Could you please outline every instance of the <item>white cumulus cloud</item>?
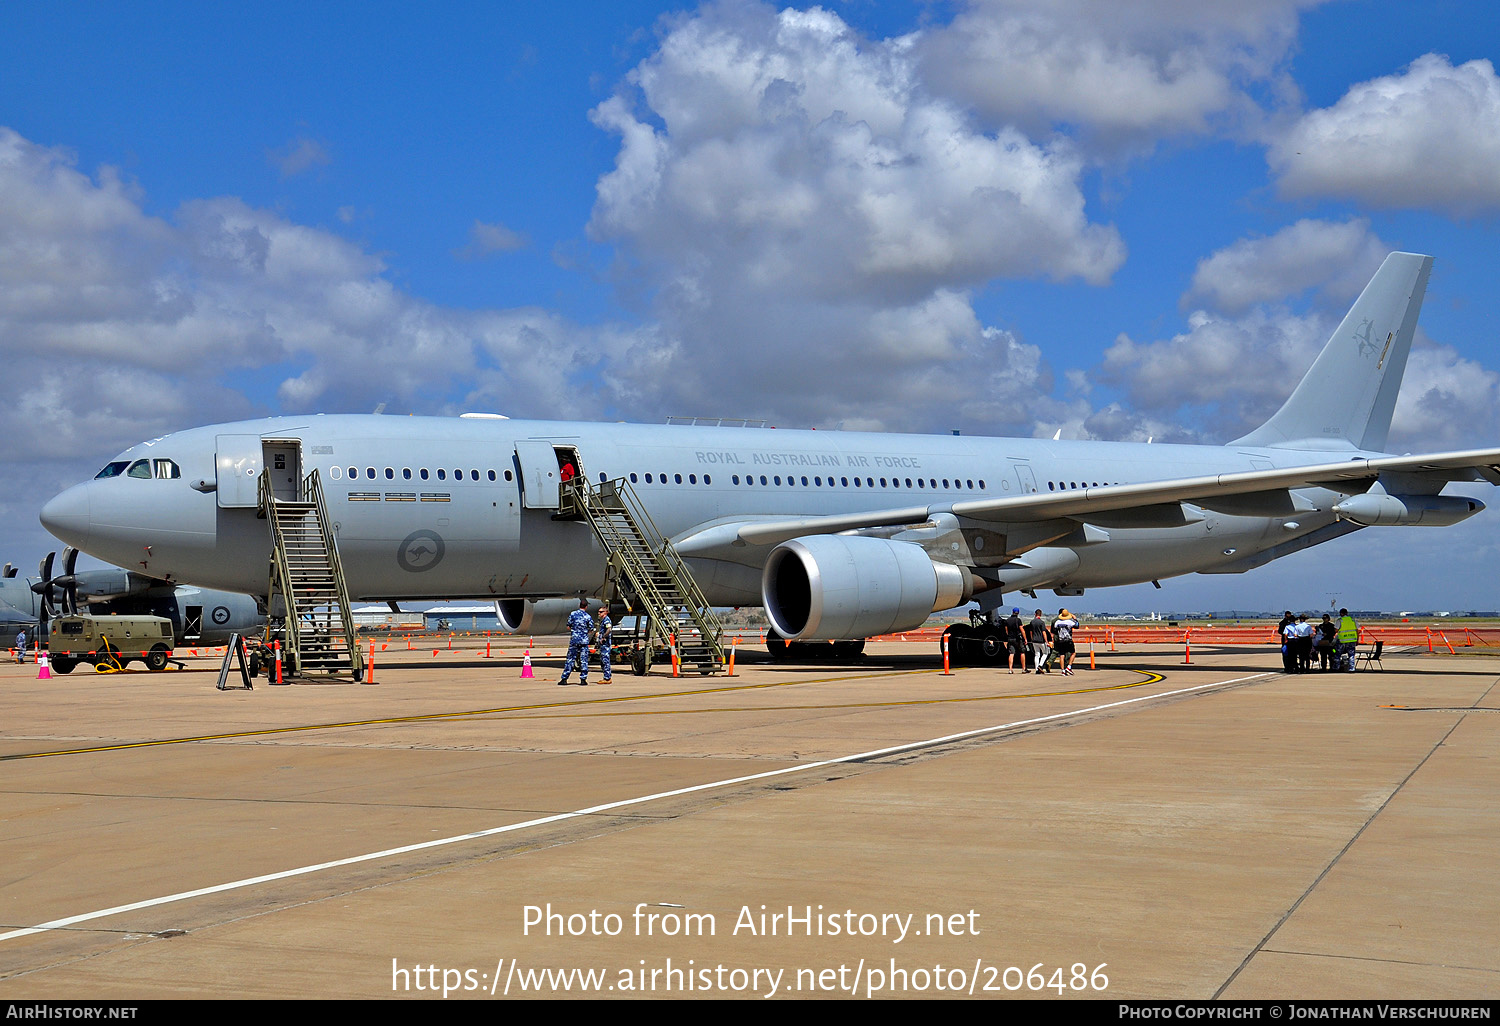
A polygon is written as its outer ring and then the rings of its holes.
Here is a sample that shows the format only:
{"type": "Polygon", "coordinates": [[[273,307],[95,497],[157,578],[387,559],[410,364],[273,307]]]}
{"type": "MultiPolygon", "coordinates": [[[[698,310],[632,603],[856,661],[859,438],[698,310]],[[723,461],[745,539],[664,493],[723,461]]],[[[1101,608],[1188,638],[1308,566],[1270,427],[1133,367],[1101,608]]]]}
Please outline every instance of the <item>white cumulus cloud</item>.
{"type": "Polygon", "coordinates": [[[1464,217],[1500,211],[1500,84],[1490,60],[1474,60],[1454,67],[1444,55],[1427,54],[1399,73],[1356,84],[1334,106],[1308,112],[1271,146],[1268,158],[1282,196],[1351,198],[1378,207],[1431,208],[1464,217]]]}
{"type": "Polygon", "coordinates": [[[1257,303],[1282,301],[1316,287],[1332,300],[1347,303],[1357,296],[1391,249],[1372,232],[1367,220],[1357,219],[1341,223],[1303,219],[1267,237],[1246,238],[1214,253],[1197,264],[1190,289],[1182,297],[1183,308],[1200,305],[1231,314],[1242,313],[1257,303]]]}
{"type": "Polygon", "coordinates": [[[948,24],[917,34],[912,44],[925,77],[936,87],[972,106],[990,123],[1016,125],[1034,135],[1067,125],[1110,147],[1123,143],[1148,144],[1165,137],[1206,133],[1220,123],[1249,124],[1259,121],[1262,103],[1278,104],[1291,91],[1283,66],[1296,39],[1298,9],[1309,4],[1280,0],[1210,5],[1189,0],[1148,0],[1124,4],[1107,0],[973,0],[948,24]]]}
{"type": "MultiPolygon", "coordinates": [[[[274,413],[245,397],[274,389],[282,410],[367,410],[383,399],[415,412],[452,413],[455,395],[489,411],[540,416],[599,408],[590,375],[602,359],[596,330],[537,309],[475,311],[444,309],[412,296],[387,280],[382,259],[343,238],[226,197],[189,201],[166,219],[145,213],[140,192],[108,167],[85,175],[67,150],[41,146],[0,127],[0,353],[12,388],[0,416],[7,447],[0,457],[0,486],[8,508],[27,509],[33,537],[35,510],[62,486],[92,474],[105,458],[137,441],[183,427],[274,413]]],[[[613,345],[632,333],[609,328],[613,345]]]]}
{"type": "MultiPolygon", "coordinates": [[[[601,179],[589,231],[621,252],[621,280],[651,299],[651,311],[662,330],[652,357],[671,351],[675,375],[657,386],[660,404],[685,412],[727,413],[722,404],[771,404],[779,416],[815,423],[861,422],[912,428],[951,418],[953,400],[971,394],[976,358],[986,380],[997,370],[1035,389],[1038,360],[977,322],[965,291],[999,277],[1077,278],[1102,285],[1124,259],[1124,245],[1115,229],[1089,220],[1080,186],[1081,160],[1067,143],[1037,144],[1013,128],[981,131],[960,106],[923,89],[908,39],[866,41],[833,13],[733,3],[710,6],[671,25],[656,52],[632,72],[628,88],[595,108],[594,121],[621,139],[615,169],[601,179]],[[901,401],[889,400],[891,374],[905,374],[901,401]]],[[[1004,423],[1024,421],[1024,411],[1011,408],[1004,423]]],[[[632,376],[632,395],[650,386],[632,376]]]]}

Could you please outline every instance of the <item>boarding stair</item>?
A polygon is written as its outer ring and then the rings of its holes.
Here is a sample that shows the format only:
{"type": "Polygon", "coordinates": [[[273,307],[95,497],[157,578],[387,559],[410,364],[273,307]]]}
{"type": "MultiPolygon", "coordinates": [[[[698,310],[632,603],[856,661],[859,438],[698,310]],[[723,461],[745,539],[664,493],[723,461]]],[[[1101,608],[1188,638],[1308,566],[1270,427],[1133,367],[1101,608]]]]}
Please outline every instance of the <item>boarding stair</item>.
{"type": "Polygon", "coordinates": [[[359,678],[363,666],[355,636],[349,596],[338,555],[336,541],[327,518],[323,492],[316,469],[303,479],[298,500],[275,497],[268,473],[260,476],[260,513],[269,523],[272,543],[269,600],[274,611],[276,597],[280,595],[285,613],[285,645],[295,677],[322,674],[359,678]]]}
{"type": "Polygon", "coordinates": [[[626,479],[607,480],[594,487],[581,476],[563,484],[561,492],[562,514],[588,521],[608,558],[603,600],[607,603],[619,597],[631,613],[643,619],[645,626],[637,631],[637,644],[643,643],[646,661],[658,643],[674,641],[681,665],[706,673],[716,672],[723,663],[722,624],[716,617],[682,557],[656,527],[626,479]]]}

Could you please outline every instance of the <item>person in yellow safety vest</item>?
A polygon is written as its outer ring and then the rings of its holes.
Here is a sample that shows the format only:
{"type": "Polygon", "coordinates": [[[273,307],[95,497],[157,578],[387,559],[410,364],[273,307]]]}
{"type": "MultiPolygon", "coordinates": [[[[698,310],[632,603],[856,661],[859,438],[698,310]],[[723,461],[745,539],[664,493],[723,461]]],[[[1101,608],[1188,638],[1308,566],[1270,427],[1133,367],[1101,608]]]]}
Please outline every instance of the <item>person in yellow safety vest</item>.
{"type": "Polygon", "coordinates": [[[1355,671],[1355,650],[1358,640],[1358,625],[1345,608],[1341,608],[1337,634],[1338,668],[1342,671],[1355,671]]]}

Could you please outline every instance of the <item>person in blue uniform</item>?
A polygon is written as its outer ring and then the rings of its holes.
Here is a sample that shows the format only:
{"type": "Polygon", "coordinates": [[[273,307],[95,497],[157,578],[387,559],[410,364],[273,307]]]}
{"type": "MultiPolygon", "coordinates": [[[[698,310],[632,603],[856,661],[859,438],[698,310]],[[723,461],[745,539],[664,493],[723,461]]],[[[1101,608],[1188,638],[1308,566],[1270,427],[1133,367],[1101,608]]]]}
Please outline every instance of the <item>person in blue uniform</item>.
{"type": "Polygon", "coordinates": [[[567,685],[575,664],[579,667],[579,684],[587,687],[589,640],[592,622],[587,610],[587,599],[581,599],[578,608],[569,615],[568,623],[570,634],[569,650],[563,673],[558,685],[567,685]]]}
{"type": "Polygon", "coordinates": [[[598,620],[596,634],[596,641],[604,684],[612,683],[611,651],[612,639],[612,621],[605,606],[601,606],[598,615],[598,620]]]}

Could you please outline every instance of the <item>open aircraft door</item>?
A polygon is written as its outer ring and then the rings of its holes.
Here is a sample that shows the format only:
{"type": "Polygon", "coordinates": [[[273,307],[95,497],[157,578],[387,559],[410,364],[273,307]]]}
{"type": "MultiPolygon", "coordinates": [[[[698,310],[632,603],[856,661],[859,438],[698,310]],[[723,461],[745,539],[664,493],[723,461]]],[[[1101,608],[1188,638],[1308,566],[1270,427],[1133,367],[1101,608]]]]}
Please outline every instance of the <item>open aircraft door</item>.
{"type": "Polygon", "coordinates": [[[263,463],[262,440],[259,435],[217,435],[216,440],[217,505],[222,508],[254,508],[258,506],[259,476],[263,463]]]}
{"type": "Polygon", "coordinates": [[[301,442],[296,439],[262,439],[263,473],[268,473],[273,496],[279,501],[303,501],[301,454],[301,442]]]}
{"type": "Polygon", "coordinates": [[[522,504],[524,508],[557,510],[560,506],[560,484],[563,478],[561,467],[570,461],[575,475],[582,472],[575,446],[559,445],[544,439],[518,440],[515,444],[516,459],[521,479],[522,504]]]}

